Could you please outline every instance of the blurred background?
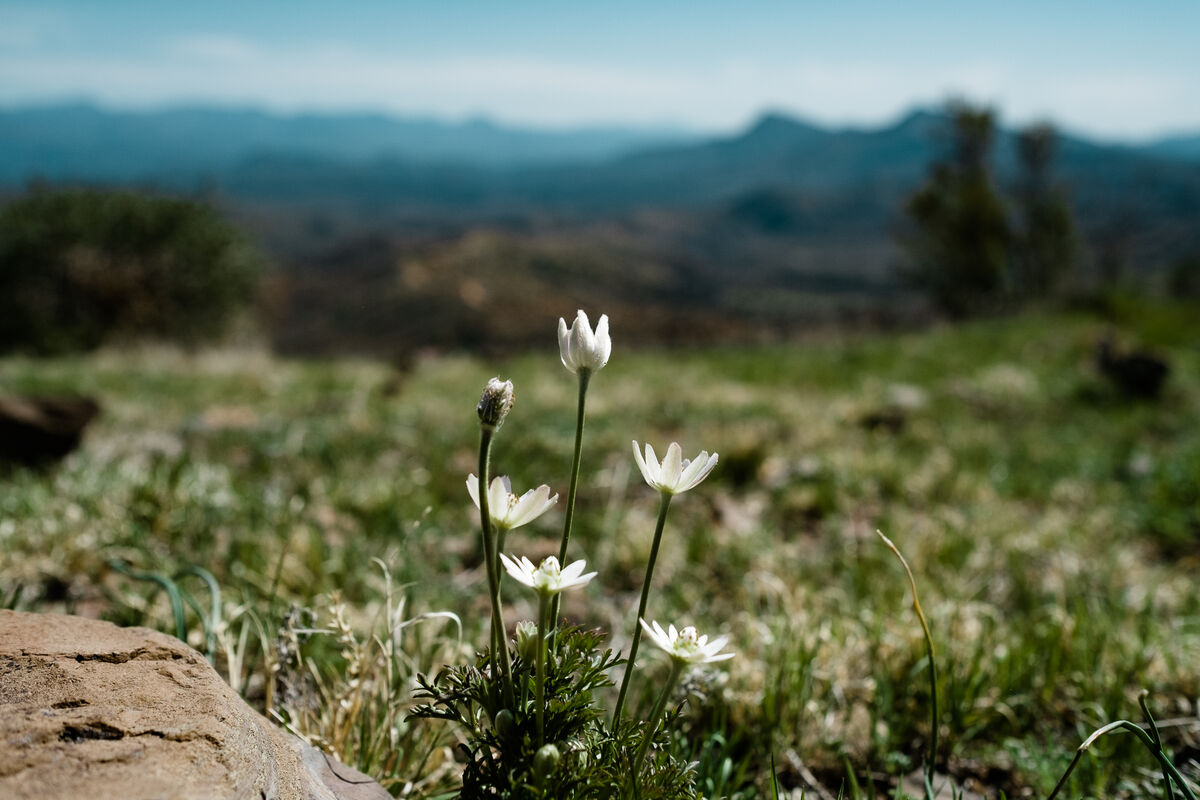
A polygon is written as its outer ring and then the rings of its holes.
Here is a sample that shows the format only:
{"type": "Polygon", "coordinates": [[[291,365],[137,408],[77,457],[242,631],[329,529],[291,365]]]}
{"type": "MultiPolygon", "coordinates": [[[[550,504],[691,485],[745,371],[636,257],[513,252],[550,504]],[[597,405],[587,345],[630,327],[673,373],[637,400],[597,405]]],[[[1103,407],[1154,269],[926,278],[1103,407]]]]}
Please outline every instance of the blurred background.
{"type": "Polygon", "coordinates": [[[581,307],[607,311],[626,343],[779,340],[818,328],[891,328],[1052,303],[1095,305],[1112,291],[1195,297],[1200,290],[1200,98],[1197,6],[1180,0],[1134,16],[1121,3],[840,3],[518,3],[172,3],[3,0],[0,14],[0,351],[63,353],[148,337],[195,343],[247,338],[286,355],[367,354],[404,364],[430,349],[512,352],[544,339],[555,317],[581,307]]]}

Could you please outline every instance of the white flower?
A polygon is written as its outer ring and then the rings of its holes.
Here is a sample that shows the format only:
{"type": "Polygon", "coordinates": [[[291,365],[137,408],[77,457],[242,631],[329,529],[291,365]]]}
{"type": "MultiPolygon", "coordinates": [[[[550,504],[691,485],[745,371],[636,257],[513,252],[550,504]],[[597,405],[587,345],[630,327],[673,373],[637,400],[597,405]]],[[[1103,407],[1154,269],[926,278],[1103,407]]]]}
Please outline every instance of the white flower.
{"type": "MultiPolygon", "coordinates": [[[[493,479],[488,490],[489,516],[497,529],[508,530],[524,525],[542,515],[556,503],[558,495],[550,496],[550,489],[546,484],[526,492],[519,497],[512,493],[511,480],[506,476],[500,476],[493,479]]],[[[476,506],[480,507],[478,478],[471,473],[466,481],[468,491],[476,506]]]]}
{"type": "Polygon", "coordinates": [[[560,318],[558,326],[558,338],[562,363],[570,371],[577,374],[583,369],[594,373],[605,366],[611,354],[611,340],[609,335],[607,315],[601,315],[594,334],[585,311],[579,310],[575,319],[568,330],[565,320],[560,318]]]}
{"type": "Polygon", "coordinates": [[[733,658],[735,653],[718,653],[728,642],[728,636],[721,636],[709,643],[707,636],[698,636],[695,628],[691,626],[686,627],[679,631],[671,624],[665,632],[656,620],[649,626],[644,619],[638,619],[641,626],[657,646],[663,650],[675,661],[690,664],[705,664],[733,658]]]}
{"type": "Polygon", "coordinates": [[[694,460],[682,459],[680,444],[674,442],[669,445],[666,455],[660,464],[650,443],[645,445],[645,456],[640,452],[638,442],[632,441],[633,451],[639,468],[647,484],[663,493],[676,494],[690,490],[703,481],[719,461],[716,452],[711,455],[706,451],[701,451],[694,460]]]}
{"type": "Polygon", "coordinates": [[[598,572],[581,574],[586,565],[585,560],[578,560],[560,570],[558,559],[554,556],[549,556],[536,567],[525,557],[521,557],[519,562],[501,553],[500,558],[509,574],[516,580],[533,589],[543,596],[551,596],[572,588],[585,586],[598,572]]]}

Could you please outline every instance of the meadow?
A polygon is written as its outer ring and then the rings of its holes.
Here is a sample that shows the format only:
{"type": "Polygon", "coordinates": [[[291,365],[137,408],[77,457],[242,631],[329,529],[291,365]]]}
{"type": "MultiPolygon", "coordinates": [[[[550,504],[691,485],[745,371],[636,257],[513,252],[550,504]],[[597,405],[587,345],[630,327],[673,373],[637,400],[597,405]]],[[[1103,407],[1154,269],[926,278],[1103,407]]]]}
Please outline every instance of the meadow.
{"type": "MultiPolygon", "coordinates": [[[[931,740],[929,666],[906,575],[875,532],[891,537],[911,565],[935,645],[940,703],[937,782],[987,796],[1046,797],[1088,733],[1117,718],[1142,720],[1138,697],[1146,689],[1166,745],[1184,761],[1200,752],[1200,596],[1195,587],[1200,540],[1200,316],[1190,307],[1128,303],[1105,314],[1048,312],[899,334],[817,335],[789,344],[662,350],[636,346],[614,325],[613,359],[592,379],[572,553],[600,575],[563,607],[573,621],[609,632],[614,649],[626,646],[655,521],[657,494],[643,484],[630,450],[631,439],[720,453],[720,464],[703,485],[674,501],[662,545],[649,616],[728,634],[735,659],[689,675],[681,689],[689,701],[673,740],[708,797],[769,797],[772,768],[783,791],[814,798],[920,794],[919,771],[931,740]],[[1097,342],[1109,334],[1165,353],[1173,371],[1159,400],[1133,401],[1104,379],[1093,361],[1097,342]]],[[[443,723],[406,719],[416,675],[468,660],[486,640],[489,614],[475,509],[463,483],[477,463],[479,391],[494,374],[514,381],[517,401],[493,448],[493,469],[521,491],[545,482],[565,496],[575,429],[575,379],[561,367],[549,316],[545,348],[496,362],[465,356],[422,357],[403,373],[377,361],[287,361],[254,351],[105,350],[91,356],[0,360],[4,392],[79,392],[98,396],[104,409],[79,452],[49,473],[15,469],[0,478],[0,602],[19,609],[79,613],[176,632],[170,589],[180,591],[185,635],[252,704],[377,778],[397,796],[434,797],[454,789],[453,730],[443,723]]],[[[1152,796],[1163,792],[1162,771],[1134,736],[1113,734],[1090,749],[1064,790],[1071,797],[1152,796]]],[[[561,507],[510,535],[505,551],[537,557],[556,551],[563,517],[561,507]]],[[[660,662],[648,657],[630,704],[649,707],[660,662]]],[[[533,599],[506,590],[508,622],[535,616],[533,599]]]]}

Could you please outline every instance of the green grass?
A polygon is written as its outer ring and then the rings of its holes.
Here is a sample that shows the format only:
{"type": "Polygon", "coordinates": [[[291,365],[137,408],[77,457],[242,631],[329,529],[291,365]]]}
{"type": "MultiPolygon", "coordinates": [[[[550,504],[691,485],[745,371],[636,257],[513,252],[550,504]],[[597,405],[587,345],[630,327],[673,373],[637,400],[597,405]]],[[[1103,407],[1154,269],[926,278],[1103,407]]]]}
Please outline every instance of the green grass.
{"type": "MultiPolygon", "coordinates": [[[[782,789],[802,786],[801,765],[833,794],[850,789],[847,764],[864,792],[918,770],[930,737],[928,668],[904,573],[873,532],[878,528],[895,541],[913,567],[937,650],[942,718],[937,773],[1007,794],[1048,794],[1086,734],[1112,718],[1140,719],[1136,695],[1145,687],[1159,720],[1193,716],[1200,693],[1200,596],[1195,585],[1200,530],[1200,313],[1127,306],[1117,316],[1120,335],[1153,343],[1172,358],[1173,374],[1159,402],[1127,402],[1092,367],[1093,345],[1112,325],[1086,316],[1039,315],[887,337],[821,338],[789,345],[630,353],[617,330],[614,358],[592,383],[572,557],[586,557],[600,578],[564,605],[569,617],[613,631],[615,646],[627,643],[658,496],[642,484],[630,452],[630,439],[720,452],[721,464],[705,484],[672,504],[649,616],[731,633],[738,659],[690,683],[706,698],[691,705],[676,745],[699,761],[700,782],[721,795],[768,796],[772,754],[782,789]],[[901,405],[901,429],[864,426],[865,417],[901,405]]],[[[466,474],[475,470],[477,393],[494,373],[515,380],[518,402],[493,447],[493,469],[523,490],[544,482],[565,493],[574,429],[574,378],[562,369],[550,334],[544,351],[494,364],[460,357],[423,361],[404,377],[369,362],[298,363],[249,354],[186,355],[154,350],[45,361],[0,359],[0,387],[6,392],[74,391],[95,394],[105,406],[83,449],[51,474],[14,471],[0,482],[0,598],[28,610],[71,611],[173,630],[171,607],[156,585],[133,581],[108,564],[112,558],[164,576],[203,566],[218,580],[239,666],[238,687],[257,705],[272,704],[298,727],[341,753],[417,796],[445,789],[451,768],[445,731],[409,726],[388,735],[379,694],[405,705],[412,674],[461,657],[486,636],[487,607],[466,474]],[[304,658],[291,680],[314,690],[309,706],[281,697],[269,667],[287,660],[285,615],[294,606],[313,609],[329,635],[296,635],[304,658]],[[446,610],[462,619],[463,639],[443,616],[406,627],[399,654],[370,651],[370,633],[391,647],[383,617],[389,585],[406,618],[446,610]],[[333,712],[349,668],[372,678],[355,739],[333,712]],[[335,592],[344,604],[339,621],[330,615],[335,592]]],[[[1066,788],[1071,797],[1157,791],[1155,763],[1131,737],[1112,736],[1094,746],[1066,788]]],[[[534,557],[557,549],[561,510],[511,534],[506,550],[534,557]]],[[[509,590],[510,623],[535,613],[529,599],[509,590]]],[[[1168,748],[1197,732],[1194,726],[1163,729],[1168,748]]],[[[634,683],[635,702],[652,702],[651,680],[634,683]]],[[[189,609],[192,645],[204,646],[204,630],[189,609]]],[[[206,604],[202,584],[180,583],[206,604]]]]}

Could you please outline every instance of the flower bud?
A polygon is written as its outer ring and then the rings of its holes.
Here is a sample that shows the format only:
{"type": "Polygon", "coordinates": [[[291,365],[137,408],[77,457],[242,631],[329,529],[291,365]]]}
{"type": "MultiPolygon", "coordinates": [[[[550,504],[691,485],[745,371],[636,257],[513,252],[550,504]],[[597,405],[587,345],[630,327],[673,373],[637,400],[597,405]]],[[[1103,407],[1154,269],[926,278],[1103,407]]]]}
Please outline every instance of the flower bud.
{"type": "Polygon", "coordinates": [[[515,721],[513,713],[508,709],[501,709],[496,715],[494,719],[494,727],[496,732],[501,739],[509,737],[516,729],[515,721]]]}
{"type": "Polygon", "coordinates": [[[585,313],[579,309],[576,318],[568,328],[565,320],[560,317],[558,325],[558,336],[561,360],[564,366],[573,373],[579,374],[583,372],[592,373],[604,367],[611,353],[611,342],[607,315],[602,315],[594,332],[585,313]]]}
{"type": "Polygon", "coordinates": [[[540,780],[550,776],[557,768],[561,760],[561,756],[557,747],[553,744],[546,744],[539,749],[535,755],[534,760],[534,769],[535,773],[540,780]]]}
{"type": "Polygon", "coordinates": [[[534,663],[537,657],[538,647],[540,643],[537,626],[533,621],[523,620],[516,624],[516,646],[519,656],[528,664],[534,663]]]}
{"type": "Polygon", "coordinates": [[[477,406],[477,411],[481,424],[485,429],[494,430],[499,429],[512,406],[514,401],[514,389],[511,381],[502,381],[498,376],[490,379],[482,394],[481,398],[477,406]]]}

